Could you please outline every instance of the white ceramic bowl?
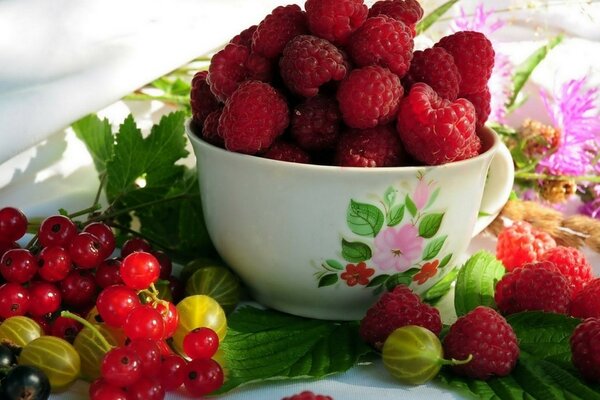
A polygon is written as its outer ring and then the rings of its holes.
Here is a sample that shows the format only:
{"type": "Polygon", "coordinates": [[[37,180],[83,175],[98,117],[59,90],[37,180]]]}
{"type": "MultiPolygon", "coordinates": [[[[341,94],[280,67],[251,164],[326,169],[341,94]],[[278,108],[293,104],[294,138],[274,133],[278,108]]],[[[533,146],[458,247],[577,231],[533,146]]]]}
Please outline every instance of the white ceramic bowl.
{"type": "Polygon", "coordinates": [[[229,152],[203,141],[192,132],[188,121],[186,128],[196,156],[203,210],[208,231],[217,251],[246,284],[258,302],[275,309],[307,317],[341,320],[361,319],[387,282],[408,282],[415,291],[422,292],[441,279],[467,247],[472,236],[482,230],[498,213],[508,198],[512,187],[514,172],[510,154],[495,132],[486,128],[480,131],[484,152],[475,158],[439,166],[388,168],[357,168],[296,164],[229,152]]]}

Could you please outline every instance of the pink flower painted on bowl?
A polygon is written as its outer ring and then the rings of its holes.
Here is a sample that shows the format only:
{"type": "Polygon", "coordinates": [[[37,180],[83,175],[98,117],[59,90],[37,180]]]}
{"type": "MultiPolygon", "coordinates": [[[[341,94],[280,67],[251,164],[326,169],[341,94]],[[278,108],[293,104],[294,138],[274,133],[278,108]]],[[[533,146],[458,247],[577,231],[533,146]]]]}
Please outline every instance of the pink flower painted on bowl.
{"type": "Polygon", "coordinates": [[[419,236],[418,230],[413,224],[407,224],[399,228],[388,228],[380,232],[374,240],[376,250],[372,260],[381,270],[389,270],[394,269],[399,272],[402,272],[409,269],[414,262],[420,257],[423,247],[424,239],[419,236]]]}
{"type": "Polygon", "coordinates": [[[426,204],[429,197],[430,191],[429,184],[424,180],[426,179],[421,178],[415,189],[413,196],[413,200],[418,209],[422,209],[426,204]]]}

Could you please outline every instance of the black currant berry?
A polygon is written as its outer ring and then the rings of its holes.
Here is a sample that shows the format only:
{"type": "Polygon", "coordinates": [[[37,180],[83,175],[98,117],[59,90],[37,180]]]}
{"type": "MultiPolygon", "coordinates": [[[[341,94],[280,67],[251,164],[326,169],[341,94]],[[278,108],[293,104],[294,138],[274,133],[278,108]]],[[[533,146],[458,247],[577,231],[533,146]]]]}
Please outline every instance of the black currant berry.
{"type": "Polygon", "coordinates": [[[50,395],[50,384],[48,378],[39,368],[21,365],[13,368],[2,382],[0,389],[0,399],[5,400],[47,400],[50,395]]]}

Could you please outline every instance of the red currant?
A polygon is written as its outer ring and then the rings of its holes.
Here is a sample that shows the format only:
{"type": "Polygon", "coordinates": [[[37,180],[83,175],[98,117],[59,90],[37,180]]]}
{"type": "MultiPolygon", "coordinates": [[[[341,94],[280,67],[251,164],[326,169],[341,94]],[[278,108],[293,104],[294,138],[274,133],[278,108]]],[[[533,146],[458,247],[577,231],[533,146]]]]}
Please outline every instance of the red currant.
{"type": "Polygon", "coordinates": [[[8,251],[0,258],[0,272],[5,279],[9,282],[20,283],[25,283],[32,279],[35,275],[38,269],[35,257],[29,250],[23,249],[13,249],[8,251]]]}
{"type": "Polygon", "coordinates": [[[56,282],[65,279],[69,274],[71,270],[71,260],[69,254],[63,247],[57,246],[50,246],[42,249],[38,255],[37,260],[39,268],[38,272],[41,278],[50,282],[56,282]]]}
{"type": "Polygon", "coordinates": [[[63,302],[65,305],[78,310],[82,310],[91,306],[94,302],[97,292],[97,286],[93,275],[85,271],[73,270],[67,277],[60,282],[60,286],[63,302]]]}
{"type": "Polygon", "coordinates": [[[99,222],[95,222],[86,226],[83,231],[88,232],[96,236],[102,245],[102,259],[109,257],[115,249],[115,237],[113,232],[109,226],[103,223],[99,222]]]}
{"type": "Polygon", "coordinates": [[[102,377],[108,384],[120,387],[125,387],[131,385],[135,382],[142,376],[141,361],[135,352],[131,349],[124,347],[118,347],[112,349],[106,353],[102,360],[100,368],[102,377]]]}
{"type": "Polygon", "coordinates": [[[28,222],[26,216],[19,209],[12,207],[5,207],[0,210],[0,241],[7,242],[11,242],[19,240],[26,232],[28,222]]]}
{"type": "Polygon", "coordinates": [[[169,355],[162,358],[160,370],[160,377],[162,385],[167,392],[178,389],[183,384],[185,377],[186,360],[177,355],[169,355]]]}
{"type": "Polygon", "coordinates": [[[121,327],[123,326],[128,315],[133,309],[141,305],[141,303],[135,291],[123,285],[114,285],[106,288],[99,293],[96,303],[98,312],[105,323],[110,326],[115,327],[121,327]]]}
{"type": "Polygon", "coordinates": [[[199,327],[201,328],[196,328],[191,331],[184,337],[183,344],[183,348],[186,355],[192,359],[205,358],[212,358],[218,349],[219,343],[219,339],[216,333],[211,329],[207,327],[199,327]]]}
{"type": "Polygon", "coordinates": [[[164,252],[160,250],[156,250],[151,252],[159,262],[160,266],[160,270],[159,279],[167,280],[171,276],[172,270],[172,264],[171,260],[168,255],[164,252]]]}
{"type": "Polygon", "coordinates": [[[133,350],[137,354],[141,361],[141,366],[143,375],[149,377],[155,377],[160,373],[161,357],[160,349],[154,340],[146,338],[129,341],[127,347],[133,350]]]}
{"type": "Polygon", "coordinates": [[[156,308],[162,316],[165,328],[164,335],[163,337],[166,338],[172,337],[176,330],[179,321],[179,317],[178,312],[176,307],[173,303],[169,302],[163,303],[164,302],[159,302],[156,307],[156,308]]]}
{"type": "Polygon", "coordinates": [[[125,257],[130,254],[136,252],[152,252],[152,247],[149,242],[142,238],[138,237],[134,237],[125,241],[121,249],[121,257],[125,257]]]}
{"type": "Polygon", "coordinates": [[[62,299],[60,290],[53,284],[45,281],[38,281],[30,283],[29,292],[31,299],[28,312],[34,316],[40,316],[52,313],[58,310],[61,304],[62,299]]]}
{"type": "Polygon", "coordinates": [[[160,265],[157,259],[152,254],[144,252],[134,252],[125,257],[122,262],[120,269],[121,277],[126,285],[134,289],[139,290],[145,289],[147,288],[158,279],[160,272],[160,265]]]}
{"type": "Polygon", "coordinates": [[[161,314],[154,308],[148,305],[141,305],[130,311],[123,325],[123,329],[126,336],[133,340],[144,338],[149,338],[155,340],[159,340],[163,338],[164,332],[164,323],[161,314]]]}
{"type": "Polygon", "coordinates": [[[160,382],[161,381],[153,380],[147,377],[143,377],[127,388],[127,392],[130,400],[163,400],[165,397],[165,391],[162,386],[160,382]]]}
{"type": "Polygon", "coordinates": [[[25,315],[29,309],[30,299],[29,291],[18,283],[4,283],[0,288],[0,319],[6,319],[15,316],[25,315]]]}
{"type": "Polygon", "coordinates": [[[29,317],[35,321],[40,327],[41,328],[43,333],[46,335],[50,334],[51,328],[51,317],[50,313],[45,315],[37,316],[29,315],[29,317]]]}
{"type": "Polygon", "coordinates": [[[20,247],[20,245],[16,242],[5,242],[0,240],[0,259],[8,250],[15,249],[21,248],[20,247]]]}
{"type": "Polygon", "coordinates": [[[81,330],[83,326],[80,323],[73,319],[59,316],[51,323],[49,331],[50,335],[58,337],[64,339],[69,342],[73,343],[77,335],[81,330]]]}
{"type": "Polygon", "coordinates": [[[97,267],[103,261],[103,246],[96,236],[88,232],[83,232],[76,235],[72,240],[69,246],[69,253],[73,262],[82,269],[89,269],[97,267]]]}
{"type": "Polygon", "coordinates": [[[38,241],[45,247],[53,245],[61,246],[66,248],[77,233],[77,228],[72,220],[65,216],[61,215],[55,215],[46,218],[41,224],[38,233],[38,241]]]}
{"type": "Polygon", "coordinates": [[[95,277],[97,285],[102,288],[106,288],[106,287],[119,284],[123,284],[120,274],[120,267],[121,263],[120,259],[117,258],[105,259],[98,267],[97,266],[95,277]]]}
{"type": "Polygon", "coordinates": [[[218,389],[222,386],[224,379],[222,368],[217,362],[211,359],[198,359],[190,361],[186,366],[185,373],[184,384],[189,393],[195,396],[202,396],[210,393],[218,389]]]}
{"type": "Polygon", "coordinates": [[[104,379],[100,378],[92,383],[89,388],[89,392],[90,400],[129,400],[129,398],[126,391],[121,388],[108,384],[104,379]]]}

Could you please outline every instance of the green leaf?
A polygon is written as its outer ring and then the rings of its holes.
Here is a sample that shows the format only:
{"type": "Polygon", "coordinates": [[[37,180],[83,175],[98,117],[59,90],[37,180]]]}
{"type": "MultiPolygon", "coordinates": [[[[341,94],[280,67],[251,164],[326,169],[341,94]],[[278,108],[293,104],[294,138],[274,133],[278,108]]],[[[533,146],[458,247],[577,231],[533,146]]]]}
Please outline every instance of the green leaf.
{"type": "Polygon", "coordinates": [[[438,213],[434,214],[430,214],[425,216],[421,221],[419,225],[419,235],[424,238],[431,238],[436,235],[439,229],[443,219],[445,213],[438,213]]]}
{"type": "Polygon", "coordinates": [[[236,311],[228,317],[228,333],[220,347],[223,351],[228,378],[216,394],[226,392],[234,388],[254,382],[308,378],[318,379],[329,375],[346,371],[357,363],[360,357],[371,352],[370,348],[358,336],[358,322],[340,322],[308,319],[293,316],[269,310],[261,310],[251,307],[244,307],[236,311]]]}
{"type": "Polygon", "coordinates": [[[390,276],[386,274],[382,274],[373,278],[367,285],[367,287],[374,287],[382,285],[386,282],[389,277],[390,276]]]}
{"type": "Polygon", "coordinates": [[[403,205],[396,205],[391,208],[389,212],[387,225],[390,226],[394,226],[399,224],[402,220],[404,216],[405,206],[403,205]]]}
{"type": "Polygon", "coordinates": [[[389,292],[395,287],[400,284],[407,285],[407,286],[411,284],[414,275],[419,272],[419,268],[412,268],[408,270],[401,273],[397,273],[390,276],[385,282],[386,287],[389,292]]]}
{"type": "Polygon", "coordinates": [[[535,51],[521,64],[517,67],[512,79],[513,85],[512,94],[505,106],[509,109],[513,107],[520,92],[537,66],[543,61],[549,52],[560,43],[564,40],[562,35],[559,35],[551,39],[550,39],[548,43],[535,51]]]}
{"type": "Polygon", "coordinates": [[[394,204],[396,198],[397,190],[391,186],[385,191],[384,196],[384,203],[388,209],[389,208],[394,204]]]}
{"type": "Polygon", "coordinates": [[[333,285],[338,282],[338,275],[334,273],[330,274],[325,275],[319,280],[318,287],[324,287],[333,285]]]}
{"type": "Polygon", "coordinates": [[[375,206],[368,204],[356,202],[351,199],[347,212],[347,223],[352,232],[361,236],[369,236],[373,237],[377,235],[384,223],[384,216],[380,209],[375,206]]]}
{"type": "Polygon", "coordinates": [[[464,315],[478,306],[482,305],[494,308],[496,307],[494,296],[495,286],[505,273],[505,269],[502,263],[496,259],[494,255],[485,251],[480,251],[469,258],[465,264],[460,270],[456,282],[454,303],[456,312],[458,316],[464,315]]]}
{"type": "Polygon", "coordinates": [[[333,259],[329,259],[325,261],[328,267],[329,267],[336,270],[344,270],[344,266],[338,261],[333,259]]]}
{"type": "Polygon", "coordinates": [[[435,189],[430,198],[428,202],[425,207],[426,208],[430,207],[435,201],[439,195],[440,191],[440,189],[439,187],[435,189]]]}
{"type": "Polygon", "coordinates": [[[106,164],[113,158],[114,146],[114,138],[109,121],[107,119],[101,120],[94,114],[90,114],[74,123],[72,127],[76,135],[86,146],[92,157],[96,169],[99,175],[105,174],[106,169],[106,164]]]}
{"type": "Polygon", "coordinates": [[[439,265],[438,268],[443,268],[448,264],[451,259],[453,255],[452,253],[451,253],[447,255],[441,260],[439,265]]]}
{"type": "Polygon", "coordinates": [[[455,4],[460,0],[451,0],[446,2],[437,8],[432,12],[422,19],[416,26],[416,31],[417,35],[423,33],[441,17],[455,4]]]}
{"type": "Polygon", "coordinates": [[[417,208],[415,204],[409,195],[407,194],[405,198],[405,203],[406,207],[411,215],[412,216],[414,217],[417,213],[417,208]]]}
{"type": "Polygon", "coordinates": [[[450,291],[455,280],[459,272],[459,268],[454,268],[447,272],[442,279],[437,282],[431,287],[421,295],[422,299],[426,302],[430,304],[434,304],[450,291]]]}
{"type": "Polygon", "coordinates": [[[422,259],[425,261],[431,260],[437,256],[441,250],[447,238],[447,234],[442,236],[434,239],[428,243],[424,250],[422,259]]]}
{"type": "Polygon", "coordinates": [[[162,186],[168,188],[172,183],[174,178],[181,174],[183,168],[174,163],[187,155],[186,144],[183,125],[185,116],[184,112],[175,112],[162,117],[158,125],[154,125],[148,138],[143,138],[141,133],[131,115],[126,118],[117,135],[114,156],[107,164],[107,195],[110,200],[117,198],[137,188],[135,181],[140,178],[144,178],[146,187],[153,187],[162,186]]]}
{"type": "Polygon", "coordinates": [[[342,238],[342,255],[344,259],[350,262],[360,262],[365,261],[371,258],[372,252],[369,246],[361,242],[349,242],[342,238]]]}

